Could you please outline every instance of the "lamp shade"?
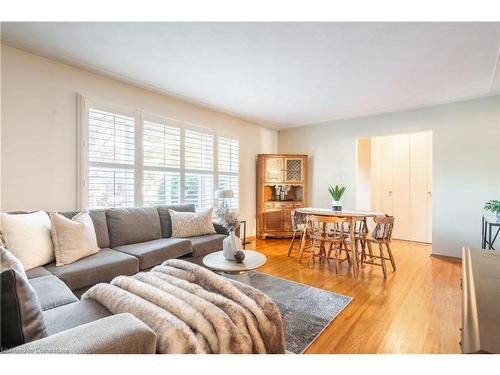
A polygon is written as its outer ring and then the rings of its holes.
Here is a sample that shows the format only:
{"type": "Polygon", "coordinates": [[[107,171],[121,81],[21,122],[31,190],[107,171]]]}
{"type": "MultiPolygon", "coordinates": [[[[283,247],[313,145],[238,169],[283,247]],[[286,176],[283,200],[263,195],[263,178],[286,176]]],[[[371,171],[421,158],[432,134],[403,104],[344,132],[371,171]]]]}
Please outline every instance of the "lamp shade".
{"type": "Polygon", "coordinates": [[[216,199],[226,199],[233,198],[234,196],[234,194],[232,190],[226,189],[218,189],[220,190],[216,190],[214,195],[216,199]]]}

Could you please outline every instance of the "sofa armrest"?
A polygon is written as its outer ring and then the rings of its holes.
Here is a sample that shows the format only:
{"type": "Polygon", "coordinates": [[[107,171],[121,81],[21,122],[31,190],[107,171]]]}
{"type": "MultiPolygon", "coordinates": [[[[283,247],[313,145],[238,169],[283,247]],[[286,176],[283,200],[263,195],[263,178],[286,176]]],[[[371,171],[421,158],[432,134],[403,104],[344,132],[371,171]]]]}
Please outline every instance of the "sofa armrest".
{"type": "Polygon", "coordinates": [[[156,334],[146,325],[141,321],[129,313],[120,314],[114,315],[72,328],[44,338],[21,345],[4,352],[5,354],[16,353],[27,354],[31,353],[40,354],[46,353],[81,354],[154,354],[156,349],[156,334]]]}
{"type": "MultiPolygon", "coordinates": [[[[217,221],[214,221],[212,222],[217,234],[222,234],[227,235],[229,234],[227,229],[221,224],[217,221]]],[[[240,232],[241,224],[235,231],[236,236],[240,237],[240,232]]]]}

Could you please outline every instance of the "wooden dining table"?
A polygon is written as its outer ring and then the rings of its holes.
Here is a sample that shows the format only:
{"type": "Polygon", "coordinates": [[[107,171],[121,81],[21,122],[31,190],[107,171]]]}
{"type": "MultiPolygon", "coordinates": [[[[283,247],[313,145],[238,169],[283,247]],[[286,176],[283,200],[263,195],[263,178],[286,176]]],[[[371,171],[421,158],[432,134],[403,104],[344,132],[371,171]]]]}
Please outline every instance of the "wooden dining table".
{"type": "MultiPolygon", "coordinates": [[[[299,213],[307,215],[346,218],[349,223],[350,238],[354,240],[354,219],[363,218],[365,224],[365,228],[367,228],[367,218],[379,216],[384,216],[384,214],[380,212],[362,211],[351,211],[347,210],[343,211],[334,211],[330,209],[307,207],[303,208],[297,208],[295,211],[299,213]]],[[[353,240],[352,250],[353,264],[353,276],[357,278],[359,269],[358,258],[358,250],[353,240]]],[[[302,240],[299,254],[302,254],[305,248],[307,232],[307,226],[302,235],[302,240]]]]}

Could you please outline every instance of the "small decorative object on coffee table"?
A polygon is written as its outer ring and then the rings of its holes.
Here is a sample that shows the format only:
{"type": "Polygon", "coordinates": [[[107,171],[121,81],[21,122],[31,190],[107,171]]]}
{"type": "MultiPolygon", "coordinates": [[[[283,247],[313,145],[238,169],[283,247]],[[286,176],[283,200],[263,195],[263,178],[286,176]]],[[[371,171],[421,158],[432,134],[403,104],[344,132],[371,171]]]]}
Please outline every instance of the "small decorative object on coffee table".
{"type": "Polygon", "coordinates": [[[245,257],[245,252],[241,250],[237,250],[239,251],[235,251],[234,254],[235,261],[238,263],[242,263],[244,261],[245,257]]]}
{"type": "MultiPolygon", "coordinates": [[[[241,240],[236,236],[235,231],[239,226],[240,224],[239,216],[236,210],[230,208],[227,202],[223,204],[219,204],[214,208],[215,214],[216,219],[227,229],[229,233],[228,237],[224,239],[223,244],[223,254],[226,259],[234,261],[234,252],[241,250],[241,240]]],[[[225,190],[217,190],[217,192],[225,192],[225,190]]]]}
{"type": "Polygon", "coordinates": [[[235,253],[241,250],[241,240],[236,236],[234,227],[230,227],[232,228],[229,228],[229,235],[223,241],[223,254],[226,259],[229,260],[235,261],[235,253]]]}
{"type": "Polygon", "coordinates": [[[214,271],[232,274],[238,274],[259,268],[267,262],[267,259],[265,255],[256,251],[248,250],[241,250],[245,255],[244,260],[240,263],[228,260],[223,256],[222,251],[215,252],[207,255],[203,258],[203,264],[214,271]]]}

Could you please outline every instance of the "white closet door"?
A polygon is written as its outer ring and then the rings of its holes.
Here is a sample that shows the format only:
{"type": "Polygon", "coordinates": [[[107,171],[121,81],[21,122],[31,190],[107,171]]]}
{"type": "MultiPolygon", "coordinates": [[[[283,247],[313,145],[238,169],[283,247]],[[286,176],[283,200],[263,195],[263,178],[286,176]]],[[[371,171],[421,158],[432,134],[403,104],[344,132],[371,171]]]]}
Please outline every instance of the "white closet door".
{"type": "MultiPolygon", "coordinates": [[[[412,227],[410,209],[410,198],[409,194],[410,186],[410,135],[397,135],[391,137],[393,153],[392,186],[393,215],[395,218],[395,223],[393,233],[394,238],[407,240],[412,238],[412,227]]],[[[387,175],[391,174],[389,170],[387,175]]]]}
{"type": "Polygon", "coordinates": [[[423,132],[410,134],[378,137],[372,139],[372,209],[391,215],[395,217],[395,224],[392,238],[422,242],[432,242],[432,194],[431,190],[432,184],[432,132],[423,132]]]}

